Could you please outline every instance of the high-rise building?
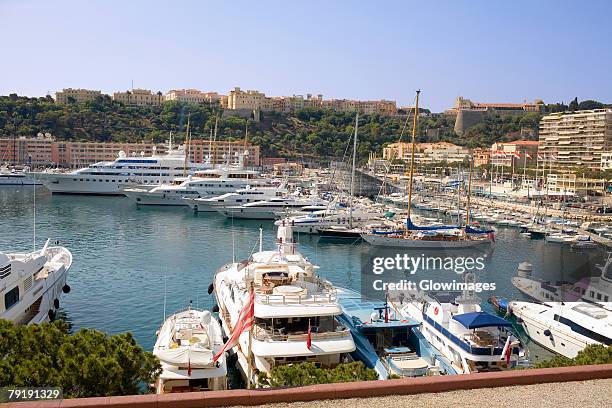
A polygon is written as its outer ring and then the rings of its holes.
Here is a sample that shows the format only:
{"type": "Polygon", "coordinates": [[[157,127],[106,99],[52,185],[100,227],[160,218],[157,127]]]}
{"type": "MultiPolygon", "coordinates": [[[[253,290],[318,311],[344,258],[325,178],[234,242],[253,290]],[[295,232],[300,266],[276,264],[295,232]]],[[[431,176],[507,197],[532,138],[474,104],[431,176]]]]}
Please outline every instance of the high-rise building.
{"type": "MultiPolygon", "coordinates": [[[[602,154],[612,152],[612,109],[596,109],[571,112],[565,112],[553,113],[542,118],[539,129],[540,153],[545,156],[545,160],[551,160],[553,167],[573,167],[582,166],[596,169],[602,167],[602,154]]],[[[607,156],[603,156],[605,161],[607,156]]]]}
{"type": "Polygon", "coordinates": [[[84,89],[78,89],[66,88],[61,91],[56,92],[56,96],[55,101],[57,104],[78,103],[94,100],[98,97],[102,95],[101,91],[84,89]]]}

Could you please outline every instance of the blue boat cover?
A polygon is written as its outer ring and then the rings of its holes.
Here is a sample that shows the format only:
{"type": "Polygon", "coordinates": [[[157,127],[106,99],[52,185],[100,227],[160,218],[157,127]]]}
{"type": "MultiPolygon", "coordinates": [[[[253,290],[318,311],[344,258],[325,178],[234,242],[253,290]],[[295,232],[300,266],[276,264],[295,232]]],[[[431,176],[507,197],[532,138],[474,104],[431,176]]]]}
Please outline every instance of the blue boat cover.
{"type": "Polygon", "coordinates": [[[486,312],[470,312],[472,313],[467,313],[453,316],[453,319],[459,322],[460,324],[469,329],[473,329],[485,327],[507,327],[511,326],[511,323],[501,318],[486,312]]]}
{"type": "Polygon", "coordinates": [[[430,231],[437,230],[459,229],[461,227],[457,226],[417,226],[413,224],[410,218],[407,218],[407,228],[410,230],[430,231]]]}
{"type": "Polygon", "coordinates": [[[468,225],[468,226],[465,227],[465,231],[466,233],[479,234],[487,234],[492,233],[495,231],[493,230],[484,230],[472,228],[472,227],[468,225]]]}

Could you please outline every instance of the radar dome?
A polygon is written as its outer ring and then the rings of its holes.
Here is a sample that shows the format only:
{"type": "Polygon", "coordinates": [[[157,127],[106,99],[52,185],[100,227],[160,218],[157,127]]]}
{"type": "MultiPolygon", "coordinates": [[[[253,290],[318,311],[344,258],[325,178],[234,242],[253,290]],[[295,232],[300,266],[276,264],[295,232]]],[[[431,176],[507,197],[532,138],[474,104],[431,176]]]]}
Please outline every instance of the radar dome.
{"type": "Polygon", "coordinates": [[[121,150],[120,152],[119,150],[119,157],[121,158],[125,158],[126,156],[126,155],[125,151],[121,150]]]}

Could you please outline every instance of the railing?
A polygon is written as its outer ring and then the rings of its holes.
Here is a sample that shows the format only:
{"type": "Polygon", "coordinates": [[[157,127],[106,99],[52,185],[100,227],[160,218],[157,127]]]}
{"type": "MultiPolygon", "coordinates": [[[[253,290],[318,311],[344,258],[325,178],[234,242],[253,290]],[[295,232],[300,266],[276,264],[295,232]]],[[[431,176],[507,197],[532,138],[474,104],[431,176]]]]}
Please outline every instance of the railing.
{"type": "Polygon", "coordinates": [[[337,303],[337,296],[336,291],[332,289],[333,290],[327,290],[320,294],[293,295],[265,294],[258,294],[254,297],[256,302],[262,304],[302,304],[331,303],[337,303]]]}
{"type": "MultiPolygon", "coordinates": [[[[308,333],[291,333],[285,334],[278,332],[274,332],[257,325],[253,329],[253,338],[259,341],[278,342],[284,341],[293,342],[303,342],[307,341],[308,333]]],[[[329,340],[346,338],[351,336],[349,329],[342,329],[338,331],[320,332],[311,332],[310,336],[312,341],[321,340],[329,340]]]]}

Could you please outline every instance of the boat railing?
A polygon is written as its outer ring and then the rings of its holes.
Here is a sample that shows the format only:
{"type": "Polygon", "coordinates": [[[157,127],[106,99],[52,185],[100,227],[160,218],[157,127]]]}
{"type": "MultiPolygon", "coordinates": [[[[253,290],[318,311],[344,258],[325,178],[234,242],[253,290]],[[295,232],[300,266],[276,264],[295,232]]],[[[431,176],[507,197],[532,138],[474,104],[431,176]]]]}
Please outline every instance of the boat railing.
{"type": "MultiPolygon", "coordinates": [[[[284,333],[282,329],[276,329],[266,328],[259,325],[255,325],[253,331],[253,338],[259,341],[269,341],[278,342],[282,341],[295,342],[305,342],[308,338],[308,333],[306,332],[284,333]]],[[[335,331],[317,332],[311,332],[310,336],[312,341],[321,340],[328,340],[341,339],[351,337],[350,330],[347,328],[343,328],[335,331]]]]}
{"type": "Polygon", "coordinates": [[[273,294],[255,294],[255,302],[262,304],[277,304],[281,305],[290,304],[299,304],[336,303],[338,300],[336,289],[323,289],[322,293],[301,294],[297,295],[287,294],[289,295],[273,294]]]}

